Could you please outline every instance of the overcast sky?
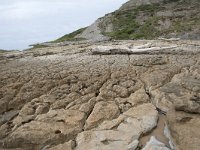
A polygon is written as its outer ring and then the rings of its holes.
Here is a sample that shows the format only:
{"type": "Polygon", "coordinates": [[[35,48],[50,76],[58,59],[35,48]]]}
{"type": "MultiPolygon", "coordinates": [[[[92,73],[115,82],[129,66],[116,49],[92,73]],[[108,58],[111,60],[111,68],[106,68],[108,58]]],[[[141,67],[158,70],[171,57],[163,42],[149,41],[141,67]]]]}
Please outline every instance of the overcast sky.
{"type": "Polygon", "coordinates": [[[119,8],[119,7],[128,0],[1,0],[0,3],[0,49],[22,49],[27,48],[27,46],[34,43],[47,41],[55,39],[65,34],[73,31],[79,28],[87,26],[94,22],[97,18],[102,16],[119,8]]]}

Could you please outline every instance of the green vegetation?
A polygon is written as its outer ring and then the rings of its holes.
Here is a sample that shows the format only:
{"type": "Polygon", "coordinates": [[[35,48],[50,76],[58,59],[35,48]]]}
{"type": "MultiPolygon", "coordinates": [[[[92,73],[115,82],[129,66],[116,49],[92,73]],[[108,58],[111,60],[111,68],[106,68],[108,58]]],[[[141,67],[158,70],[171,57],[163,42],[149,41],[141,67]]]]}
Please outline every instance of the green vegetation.
{"type": "Polygon", "coordinates": [[[140,11],[145,13],[148,14],[153,15],[154,12],[158,11],[163,9],[162,5],[161,7],[160,4],[151,4],[153,5],[148,4],[146,5],[142,5],[137,7],[134,11],[138,14],[140,11]]]}
{"type": "MultiPolygon", "coordinates": [[[[128,7],[124,9],[120,9],[108,15],[110,16],[104,20],[99,26],[102,32],[102,34],[112,38],[113,39],[125,40],[132,39],[154,39],[161,36],[166,36],[172,33],[176,35],[181,35],[181,33],[200,30],[200,16],[199,11],[200,3],[192,3],[188,0],[166,0],[162,3],[142,5],[135,7],[128,7]],[[105,32],[107,28],[106,28],[108,24],[113,24],[112,32],[105,32]]],[[[66,35],[52,42],[53,43],[57,43],[67,41],[75,41],[86,40],[79,38],[74,38],[79,34],[83,32],[87,28],[83,28],[76,31],[66,35]]]]}
{"type": "Polygon", "coordinates": [[[112,32],[102,33],[115,39],[151,39],[155,37],[159,34],[159,31],[154,28],[156,27],[154,27],[157,22],[156,17],[153,17],[154,12],[159,10],[163,8],[158,4],[153,4],[155,5],[142,5],[132,10],[119,11],[115,13],[114,14],[113,21],[114,31],[112,32]],[[140,24],[136,21],[136,17],[140,12],[144,12],[149,18],[142,25],[140,24]]]}
{"type": "Polygon", "coordinates": [[[152,39],[156,37],[160,34],[160,31],[155,28],[156,23],[157,25],[158,18],[156,17],[150,17],[143,25],[138,28],[138,31],[130,35],[130,38],[133,39],[152,39]]]}
{"type": "Polygon", "coordinates": [[[65,35],[62,37],[54,41],[51,41],[51,43],[57,43],[67,41],[80,41],[85,39],[81,38],[75,38],[75,36],[82,33],[86,28],[82,28],[80,29],[75,31],[69,34],[65,35]]]}
{"type": "Polygon", "coordinates": [[[0,53],[4,53],[8,51],[0,49],[0,53]]]}
{"type": "Polygon", "coordinates": [[[174,22],[171,28],[172,31],[175,32],[187,31],[191,31],[192,29],[190,24],[186,22],[182,21],[184,22],[175,21],[177,22],[174,22]]]}
{"type": "Polygon", "coordinates": [[[128,39],[130,38],[130,34],[134,32],[135,29],[139,27],[139,24],[135,21],[136,15],[135,17],[135,12],[128,10],[126,11],[119,11],[114,13],[113,22],[114,30],[113,32],[109,32],[105,33],[104,34],[111,37],[115,39],[128,39]]]}
{"type": "Polygon", "coordinates": [[[17,50],[6,50],[0,49],[0,53],[4,53],[13,52],[19,51],[17,50]]]}
{"type": "Polygon", "coordinates": [[[31,46],[33,46],[33,48],[44,48],[49,46],[44,45],[36,44],[31,46]]]}
{"type": "MultiPolygon", "coordinates": [[[[193,16],[195,17],[188,17],[183,14],[183,16],[169,16],[171,17],[165,16],[155,16],[156,12],[163,11],[163,12],[169,9],[164,5],[169,3],[174,2],[176,3],[171,7],[172,11],[184,11],[186,6],[182,1],[178,0],[168,0],[163,3],[163,5],[159,4],[145,5],[138,6],[137,8],[125,10],[120,10],[113,13],[113,17],[112,21],[113,25],[113,31],[111,32],[103,32],[103,34],[110,37],[114,39],[121,39],[119,40],[126,39],[153,39],[160,36],[164,36],[169,34],[172,33],[176,33],[189,32],[195,29],[196,28],[200,29],[200,16],[198,15],[193,16]],[[169,28],[160,28],[160,26],[163,26],[158,22],[162,22],[164,21],[166,20],[170,21],[170,25],[169,28]],[[180,5],[176,5],[177,2],[180,5]]],[[[199,5],[193,7],[193,9],[198,9],[199,5]]]]}
{"type": "Polygon", "coordinates": [[[195,30],[200,30],[200,15],[199,17],[195,16],[194,17],[188,18],[177,18],[172,20],[170,28],[162,31],[162,34],[166,34],[166,35],[170,33],[178,33],[189,32],[195,30]]]}
{"type": "Polygon", "coordinates": [[[51,55],[55,54],[52,52],[48,52],[42,53],[38,52],[34,52],[33,55],[33,57],[44,56],[51,55]]]}

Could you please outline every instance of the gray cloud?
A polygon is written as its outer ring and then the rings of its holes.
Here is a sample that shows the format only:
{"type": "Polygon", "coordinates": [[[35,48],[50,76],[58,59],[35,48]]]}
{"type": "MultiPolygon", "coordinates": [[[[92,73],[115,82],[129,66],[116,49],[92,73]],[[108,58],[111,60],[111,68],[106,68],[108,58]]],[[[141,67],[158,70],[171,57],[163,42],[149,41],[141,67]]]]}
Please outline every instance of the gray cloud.
{"type": "Polygon", "coordinates": [[[128,0],[41,0],[7,0],[0,3],[0,48],[7,49],[22,49],[27,47],[27,45],[38,42],[41,42],[55,39],[63,35],[79,28],[87,26],[100,17],[109,12],[113,11],[119,7],[128,0]]]}

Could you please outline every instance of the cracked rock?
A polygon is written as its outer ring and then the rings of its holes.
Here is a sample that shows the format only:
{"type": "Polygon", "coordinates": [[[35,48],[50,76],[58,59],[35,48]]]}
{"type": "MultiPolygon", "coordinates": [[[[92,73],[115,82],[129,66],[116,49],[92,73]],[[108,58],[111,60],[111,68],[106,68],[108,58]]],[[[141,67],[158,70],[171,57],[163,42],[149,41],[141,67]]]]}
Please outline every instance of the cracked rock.
{"type": "Polygon", "coordinates": [[[111,101],[107,102],[102,101],[97,103],[96,103],[93,109],[93,110],[86,121],[85,128],[86,129],[88,130],[89,129],[96,127],[105,120],[111,120],[115,118],[120,114],[119,109],[115,102],[111,101]]]}
{"type": "Polygon", "coordinates": [[[170,150],[170,149],[166,147],[166,145],[159,141],[158,141],[153,135],[150,140],[145,146],[142,150],[170,150]]]}
{"type": "Polygon", "coordinates": [[[75,43],[67,45],[42,48],[36,48],[32,50],[20,52],[8,52],[15,57],[6,57],[8,53],[0,53],[0,149],[46,150],[44,149],[94,150],[98,149],[103,150],[114,150],[118,149],[122,150],[153,149],[171,149],[184,150],[199,150],[200,137],[199,125],[200,103],[199,99],[200,87],[200,41],[174,40],[140,40],[128,41],[106,41],[95,43],[75,43]],[[149,51],[136,53],[128,55],[122,53],[110,55],[91,55],[91,49],[99,46],[105,48],[109,48],[114,53],[118,52],[112,48],[130,48],[144,49],[145,44],[149,51]],[[168,140],[163,133],[165,122],[167,122],[168,131],[167,132],[168,140]],[[145,147],[143,147],[152,135],[157,139],[151,139],[145,147]],[[148,48],[149,46],[152,48],[159,47],[156,51],[148,48]],[[162,50],[164,47],[169,49],[162,50]]]}
{"type": "Polygon", "coordinates": [[[41,147],[50,143],[52,144],[56,144],[62,141],[69,140],[82,130],[85,119],[85,114],[79,111],[71,110],[67,110],[61,109],[59,110],[52,110],[50,111],[46,114],[38,115],[35,120],[25,124],[21,126],[8,136],[5,141],[6,145],[6,147],[10,148],[19,147],[17,146],[26,147],[28,143],[29,146],[30,144],[30,148],[34,149],[39,146],[40,147],[41,147]]]}

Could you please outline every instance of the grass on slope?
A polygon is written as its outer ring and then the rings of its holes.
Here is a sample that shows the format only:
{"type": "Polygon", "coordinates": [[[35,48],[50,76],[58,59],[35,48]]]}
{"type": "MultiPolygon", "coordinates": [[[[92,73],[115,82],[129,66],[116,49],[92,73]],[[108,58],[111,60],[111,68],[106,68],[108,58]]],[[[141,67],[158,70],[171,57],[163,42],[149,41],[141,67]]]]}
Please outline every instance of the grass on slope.
{"type": "Polygon", "coordinates": [[[67,34],[62,37],[57,39],[58,40],[52,41],[51,42],[53,43],[57,43],[67,41],[76,41],[85,40],[82,38],[75,38],[75,36],[82,33],[86,28],[82,28],[80,29],[75,31],[69,34],[67,34]]]}
{"type": "MultiPolygon", "coordinates": [[[[158,22],[166,19],[165,17],[161,17],[155,16],[156,12],[168,10],[164,7],[164,3],[163,5],[157,4],[154,4],[150,5],[142,5],[130,10],[120,10],[113,13],[113,32],[110,32],[102,33],[114,39],[153,39],[160,36],[166,35],[170,33],[178,33],[190,31],[196,26],[200,26],[199,16],[189,17],[191,18],[179,17],[169,17],[171,24],[169,28],[160,30],[157,27],[159,26],[158,22]],[[143,24],[141,24],[137,21],[137,17],[141,15],[147,18],[146,19],[143,24]]],[[[184,10],[184,7],[187,5],[183,2],[179,2],[176,7],[184,10]]],[[[180,0],[174,0],[172,1],[167,1],[167,3],[176,2],[180,0]]],[[[198,6],[195,7],[198,9],[198,6]]],[[[175,9],[177,8],[173,8],[171,9],[175,9]]]]}
{"type": "Polygon", "coordinates": [[[154,27],[154,26],[156,22],[156,18],[154,17],[149,17],[149,19],[142,25],[139,24],[136,20],[136,16],[141,12],[145,12],[145,14],[149,16],[153,16],[153,13],[162,8],[158,5],[157,4],[153,5],[142,5],[136,8],[131,10],[127,10],[119,11],[114,13],[113,22],[114,30],[113,32],[105,33],[104,34],[111,37],[115,39],[138,39],[142,38],[149,39],[156,37],[159,32],[154,27]]]}

